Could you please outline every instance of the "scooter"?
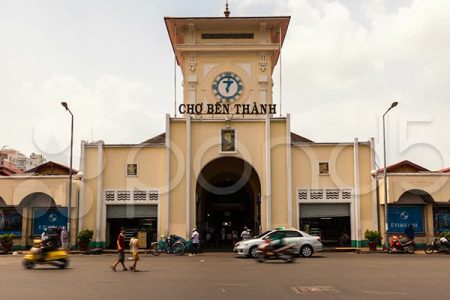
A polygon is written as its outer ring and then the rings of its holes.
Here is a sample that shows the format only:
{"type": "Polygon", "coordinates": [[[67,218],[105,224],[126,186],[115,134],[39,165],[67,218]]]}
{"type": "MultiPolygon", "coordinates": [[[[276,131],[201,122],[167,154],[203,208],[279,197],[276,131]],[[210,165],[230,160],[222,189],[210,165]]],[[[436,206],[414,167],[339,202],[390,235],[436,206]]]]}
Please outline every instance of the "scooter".
{"type": "Polygon", "coordinates": [[[295,251],[295,244],[292,243],[277,249],[274,249],[272,244],[270,240],[265,240],[264,243],[259,246],[257,251],[258,253],[257,261],[261,263],[267,260],[277,259],[281,259],[286,262],[291,263],[295,261],[297,253],[295,251]]]}
{"type": "Polygon", "coordinates": [[[438,238],[434,238],[434,239],[431,244],[428,244],[426,245],[424,250],[426,254],[431,254],[435,252],[437,253],[441,252],[445,253],[450,254],[450,250],[449,245],[447,239],[441,239],[441,241],[438,241],[438,238]]]}
{"type": "Polygon", "coordinates": [[[403,241],[401,240],[402,236],[392,236],[392,240],[391,238],[389,253],[397,252],[398,253],[411,253],[411,254],[415,253],[416,246],[414,240],[403,241]]]}
{"type": "Polygon", "coordinates": [[[27,269],[32,269],[38,264],[47,264],[59,267],[60,268],[66,268],[69,264],[69,256],[67,250],[62,248],[59,248],[55,250],[49,251],[45,253],[41,253],[42,249],[41,248],[42,243],[41,240],[33,240],[33,246],[25,255],[22,262],[23,267],[27,269]]]}

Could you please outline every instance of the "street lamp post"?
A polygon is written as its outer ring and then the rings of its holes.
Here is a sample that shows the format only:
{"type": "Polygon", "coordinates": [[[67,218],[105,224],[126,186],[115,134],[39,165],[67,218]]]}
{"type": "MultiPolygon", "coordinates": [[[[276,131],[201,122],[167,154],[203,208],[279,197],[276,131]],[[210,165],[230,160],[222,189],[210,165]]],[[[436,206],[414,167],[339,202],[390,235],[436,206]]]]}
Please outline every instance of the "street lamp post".
{"type": "Polygon", "coordinates": [[[71,117],[71,132],[70,153],[70,159],[69,180],[69,196],[68,200],[67,219],[67,231],[69,236],[68,243],[68,249],[70,249],[71,243],[71,211],[72,189],[72,172],[73,150],[73,133],[74,121],[74,117],[71,111],[68,106],[67,102],[61,102],[61,105],[70,113],[71,117]]]}
{"type": "Polygon", "coordinates": [[[386,143],[385,122],[385,117],[386,115],[390,110],[398,105],[398,102],[393,102],[389,108],[383,115],[383,151],[384,167],[383,171],[384,185],[384,213],[385,235],[385,241],[386,249],[389,251],[388,230],[388,215],[387,202],[388,204],[387,197],[388,196],[387,189],[387,185],[386,154],[386,143]]]}

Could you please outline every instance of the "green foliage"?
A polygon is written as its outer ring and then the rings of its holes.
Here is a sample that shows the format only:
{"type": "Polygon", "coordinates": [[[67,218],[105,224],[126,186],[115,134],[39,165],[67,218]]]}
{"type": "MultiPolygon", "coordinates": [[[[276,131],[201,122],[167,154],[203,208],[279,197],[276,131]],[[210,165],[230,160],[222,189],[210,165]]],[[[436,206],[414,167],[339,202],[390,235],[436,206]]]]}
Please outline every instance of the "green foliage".
{"type": "Polygon", "coordinates": [[[0,243],[4,244],[8,243],[12,243],[14,237],[17,237],[13,234],[0,234],[0,243]]]}
{"type": "Polygon", "coordinates": [[[381,243],[382,237],[380,232],[375,230],[368,230],[368,228],[365,232],[365,238],[369,243],[373,243],[374,242],[378,244],[381,243]]]}
{"type": "Polygon", "coordinates": [[[448,239],[446,240],[450,240],[450,231],[445,231],[447,232],[443,232],[439,234],[439,237],[444,237],[448,239]]]}
{"type": "Polygon", "coordinates": [[[88,229],[82,229],[78,234],[78,239],[79,243],[89,243],[91,240],[93,236],[93,231],[88,229]]]}

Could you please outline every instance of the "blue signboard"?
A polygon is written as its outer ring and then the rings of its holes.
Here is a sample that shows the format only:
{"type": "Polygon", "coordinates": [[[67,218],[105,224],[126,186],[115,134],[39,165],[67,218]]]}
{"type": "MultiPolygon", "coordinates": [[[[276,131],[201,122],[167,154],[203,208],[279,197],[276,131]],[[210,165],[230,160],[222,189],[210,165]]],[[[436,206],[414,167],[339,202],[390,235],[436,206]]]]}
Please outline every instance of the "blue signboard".
{"type": "Polygon", "coordinates": [[[389,233],[404,233],[405,229],[411,224],[412,224],[416,233],[424,233],[423,216],[423,206],[388,206],[388,229],[389,233]]]}
{"type": "Polygon", "coordinates": [[[33,235],[39,235],[48,228],[55,227],[62,227],[67,225],[67,208],[35,208],[33,212],[33,235]]]}

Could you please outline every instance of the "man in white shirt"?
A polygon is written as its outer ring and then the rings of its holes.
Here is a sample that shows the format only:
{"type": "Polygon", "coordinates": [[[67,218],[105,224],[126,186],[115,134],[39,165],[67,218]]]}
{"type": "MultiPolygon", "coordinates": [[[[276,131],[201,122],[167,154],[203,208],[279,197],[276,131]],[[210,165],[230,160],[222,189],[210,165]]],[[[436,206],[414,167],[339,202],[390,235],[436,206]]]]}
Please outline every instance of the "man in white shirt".
{"type": "Polygon", "coordinates": [[[244,229],[241,234],[241,236],[242,240],[246,240],[250,239],[251,235],[249,229],[246,227],[244,227],[244,229]]]}
{"type": "Polygon", "coordinates": [[[195,227],[192,232],[191,240],[192,242],[192,252],[190,256],[198,254],[198,250],[200,241],[200,235],[196,229],[195,227]]]}

